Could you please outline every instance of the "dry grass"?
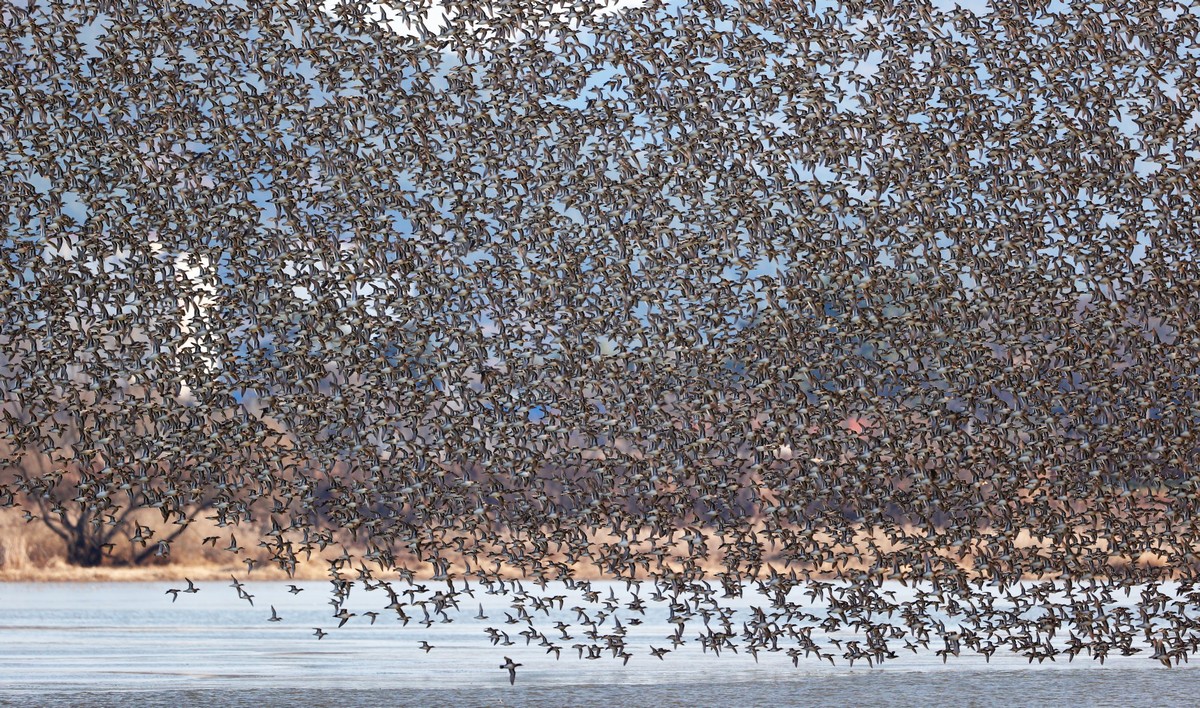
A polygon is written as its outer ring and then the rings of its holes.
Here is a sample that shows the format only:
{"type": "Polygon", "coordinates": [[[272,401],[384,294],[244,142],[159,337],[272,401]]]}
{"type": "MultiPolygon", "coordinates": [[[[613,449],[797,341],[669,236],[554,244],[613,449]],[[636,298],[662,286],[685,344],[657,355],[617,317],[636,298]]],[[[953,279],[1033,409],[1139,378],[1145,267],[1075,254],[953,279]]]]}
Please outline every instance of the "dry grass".
{"type": "MultiPolygon", "coordinates": [[[[171,544],[171,556],[136,566],[119,561],[136,548],[117,546],[117,562],[93,568],[82,568],[66,563],[64,542],[40,522],[27,523],[16,509],[0,509],[0,581],[93,582],[176,580],[185,576],[197,581],[225,578],[234,575],[240,578],[285,580],[289,577],[281,568],[272,564],[265,550],[256,546],[264,529],[248,526],[219,528],[210,520],[198,519],[171,544]],[[225,550],[231,533],[236,534],[244,550],[237,557],[225,550]],[[253,558],[259,562],[247,577],[245,558],[253,558]],[[215,544],[203,545],[203,538],[216,535],[220,540],[215,544]]],[[[342,553],[342,546],[334,545],[306,560],[301,557],[292,579],[307,580],[328,578],[329,560],[342,553]]],[[[860,532],[850,545],[835,544],[825,534],[817,534],[817,540],[846,552],[865,551],[873,544],[886,553],[897,548],[880,534],[860,532]]],[[[726,571],[715,538],[709,533],[709,555],[699,566],[713,575],[726,571]]],[[[571,564],[575,578],[598,579],[608,575],[589,559],[581,558],[571,564]]],[[[396,559],[399,565],[413,569],[418,577],[431,577],[432,568],[410,556],[401,556],[396,559]]],[[[1014,540],[1016,548],[1034,548],[1047,552],[1050,545],[1021,531],[1014,540]]],[[[1166,563],[1163,555],[1151,552],[1140,557],[1138,565],[1160,567],[1166,563]]],[[[969,570],[974,559],[969,552],[962,558],[951,558],[951,548],[938,553],[969,570]]],[[[599,533],[589,538],[593,545],[615,543],[619,538],[599,533]]],[[[449,571],[462,575],[467,568],[461,559],[451,557],[449,571]]],[[[782,568],[778,549],[764,553],[763,560],[782,568]]],[[[844,569],[866,569],[861,561],[854,559],[843,565],[844,569]]],[[[1112,556],[1109,567],[1118,568],[1129,564],[1125,559],[1112,556]]],[[[813,571],[816,577],[833,577],[832,567],[813,571]]],[[[681,556],[687,556],[687,547],[679,541],[672,551],[681,556]]],[[[550,553],[546,560],[562,562],[568,560],[559,553],[550,553]]],[[[507,569],[500,574],[517,578],[520,573],[507,569]]],[[[350,546],[350,553],[361,556],[363,548],[350,546]]],[[[154,519],[148,514],[141,521],[150,525],[154,519]]]]}
{"type": "Polygon", "coordinates": [[[15,509],[0,509],[0,574],[10,574],[33,573],[58,561],[63,557],[65,550],[63,542],[41,523],[26,523],[15,509]]]}
{"type": "MultiPolygon", "coordinates": [[[[115,551],[117,558],[99,567],[83,568],[66,563],[66,544],[41,522],[25,522],[20,511],[0,508],[0,581],[92,582],[165,580],[186,577],[196,580],[224,578],[232,574],[246,578],[246,566],[242,559],[253,558],[259,562],[249,575],[253,579],[284,579],[288,577],[283,570],[269,563],[269,555],[255,545],[260,537],[260,529],[254,527],[220,528],[210,521],[199,518],[172,543],[170,557],[152,560],[141,565],[129,565],[127,561],[132,545],[120,540],[115,551]],[[247,548],[237,557],[224,549],[231,532],[238,536],[238,543],[247,548]],[[216,546],[203,544],[203,538],[216,535],[221,539],[216,546]]],[[[300,563],[293,578],[298,579],[327,578],[327,564],[315,555],[311,561],[300,563]]],[[[141,522],[152,523],[154,515],[147,513],[141,522]]]]}
{"type": "MultiPolygon", "coordinates": [[[[244,577],[246,566],[210,564],[206,565],[174,564],[129,567],[107,566],[84,568],[69,565],[58,559],[53,563],[42,567],[19,569],[0,568],[0,581],[17,582],[134,582],[166,580],[174,581],[186,577],[197,581],[227,578],[232,574],[244,577]]],[[[255,569],[250,579],[285,579],[287,575],[277,568],[255,569]]],[[[299,576],[295,579],[312,579],[299,576]]]]}

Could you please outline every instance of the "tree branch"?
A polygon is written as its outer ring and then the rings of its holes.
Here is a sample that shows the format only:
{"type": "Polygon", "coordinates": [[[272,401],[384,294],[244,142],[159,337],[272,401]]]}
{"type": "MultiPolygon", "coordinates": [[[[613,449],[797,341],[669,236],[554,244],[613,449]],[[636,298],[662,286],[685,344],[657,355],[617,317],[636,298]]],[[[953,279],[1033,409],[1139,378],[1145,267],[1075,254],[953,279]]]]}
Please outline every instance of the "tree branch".
{"type": "MultiPolygon", "coordinates": [[[[185,521],[181,524],[170,534],[158,542],[169,544],[179,537],[182,533],[186,531],[199,513],[210,506],[212,502],[209,500],[193,507],[190,513],[185,516],[185,521]]],[[[133,558],[134,565],[139,564],[157,551],[158,543],[144,549],[133,558]]]]}
{"type": "Polygon", "coordinates": [[[41,496],[36,496],[35,501],[41,513],[40,518],[45,526],[66,542],[70,543],[71,539],[66,526],[62,520],[58,520],[52,519],[47,505],[45,501],[41,496]]]}
{"type": "Polygon", "coordinates": [[[115,523],[111,524],[109,529],[103,535],[101,540],[103,544],[109,543],[114,536],[122,529],[128,519],[138,508],[132,504],[123,508],[115,523]]]}

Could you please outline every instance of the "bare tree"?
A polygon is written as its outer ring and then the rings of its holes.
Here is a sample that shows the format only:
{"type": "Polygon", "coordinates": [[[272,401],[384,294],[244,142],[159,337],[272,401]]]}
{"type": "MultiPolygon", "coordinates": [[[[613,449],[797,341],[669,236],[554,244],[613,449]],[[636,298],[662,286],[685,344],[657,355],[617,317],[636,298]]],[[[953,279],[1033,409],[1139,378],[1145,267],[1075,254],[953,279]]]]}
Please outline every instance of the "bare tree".
{"type": "Polygon", "coordinates": [[[167,560],[170,556],[171,544],[183,534],[202,512],[211,509],[215,498],[212,493],[197,490],[181,493],[173,489],[165,493],[153,485],[149,477],[144,475],[145,486],[128,485],[129,489],[115,489],[97,476],[72,468],[48,469],[46,457],[29,455],[17,474],[13,474],[9,489],[15,492],[16,502],[26,507],[28,521],[42,523],[65,543],[65,560],[75,566],[94,567],[105,563],[139,565],[158,559],[167,560]],[[161,522],[147,521],[145,511],[155,509],[161,514],[161,522]]]}

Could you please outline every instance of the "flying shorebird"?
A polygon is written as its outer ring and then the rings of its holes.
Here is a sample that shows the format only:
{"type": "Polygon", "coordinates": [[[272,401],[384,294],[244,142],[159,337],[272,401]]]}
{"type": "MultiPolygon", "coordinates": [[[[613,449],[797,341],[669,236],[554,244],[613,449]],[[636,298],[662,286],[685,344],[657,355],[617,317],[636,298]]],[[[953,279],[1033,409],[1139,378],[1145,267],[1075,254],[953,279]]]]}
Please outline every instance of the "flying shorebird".
{"type": "Polygon", "coordinates": [[[338,629],[342,627],[347,623],[349,619],[357,615],[357,613],[353,613],[344,608],[343,608],[336,613],[332,617],[339,619],[338,629]]]}
{"type": "Polygon", "coordinates": [[[509,657],[505,656],[505,663],[500,665],[499,668],[505,669],[509,672],[510,685],[515,685],[516,668],[524,664],[516,663],[509,657]]]}

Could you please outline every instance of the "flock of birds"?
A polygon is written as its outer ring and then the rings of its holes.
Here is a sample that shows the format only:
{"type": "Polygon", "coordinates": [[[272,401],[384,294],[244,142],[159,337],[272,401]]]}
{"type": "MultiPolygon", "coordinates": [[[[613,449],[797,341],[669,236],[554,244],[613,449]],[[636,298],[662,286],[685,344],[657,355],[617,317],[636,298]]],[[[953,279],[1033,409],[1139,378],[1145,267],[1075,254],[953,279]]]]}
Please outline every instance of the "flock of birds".
{"type": "MultiPolygon", "coordinates": [[[[643,654],[660,660],[680,647],[699,646],[704,653],[745,652],[758,662],[760,654],[784,653],[797,668],[802,659],[879,666],[908,652],[932,651],[943,663],[966,652],[978,654],[987,662],[999,651],[1041,663],[1064,656],[1069,663],[1082,653],[1103,664],[1109,656],[1129,657],[1143,654],[1169,668],[1187,662],[1200,648],[1200,589],[1193,580],[1163,585],[1155,581],[1140,586],[1135,600],[1130,584],[1109,580],[1022,581],[997,588],[980,583],[970,590],[944,582],[914,584],[906,598],[880,584],[803,578],[771,568],[768,575],[742,586],[719,588],[706,581],[678,582],[627,580],[623,599],[610,584],[606,595],[590,581],[570,579],[552,590],[541,581],[542,592],[529,589],[519,580],[481,580],[485,594],[506,596],[511,610],[503,610],[505,630],[489,625],[483,631],[495,647],[534,646],[559,660],[573,649],[580,660],[616,659],[626,666],[639,649],[629,637],[630,629],[664,624],[646,611],[666,607],[665,623],[674,630],[645,646],[643,654]],[[750,604],[742,619],[728,601],[751,589],[764,599],[764,605],[750,604]],[[686,632],[689,623],[704,625],[693,635],[686,632]],[[579,603],[567,608],[568,593],[579,603]]],[[[365,592],[382,591],[390,601],[382,607],[406,627],[419,609],[422,627],[452,623],[470,597],[479,612],[470,619],[482,622],[490,619],[468,578],[444,580],[444,586],[401,573],[399,582],[375,578],[363,569],[356,581],[340,577],[336,570],[332,603],[338,630],[358,616],[375,626],[379,611],[351,612],[344,605],[358,581],[365,592]]],[[[253,597],[237,577],[230,578],[240,598],[253,605],[253,597]]],[[[168,588],[173,603],[179,594],[200,591],[190,579],[186,589],[168,588]]],[[[504,656],[510,684],[515,683],[517,663],[504,656]]],[[[267,622],[284,621],[272,604],[267,622]]],[[[331,632],[314,626],[313,636],[321,641],[331,632]]],[[[419,648],[427,654],[438,647],[420,639],[419,648]]],[[[291,584],[293,595],[304,590],[291,584]]]]}
{"type": "Polygon", "coordinates": [[[995,3],[987,12],[887,0],[783,4],[748,0],[625,3],[459,0],[434,13],[430,4],[232,0],[221,3],[34,0],[0,7],[0,177],[5,225],[0,245],[0,505],[20,508],[99,560],[130,548],[163,556],[200,515],[221,528],[205,541],[247,561],[292,570],[315,557],[328,565],[340,627],[351,586],[384,591],[398,620],[443,621],[478,586],[513,596],[513,624],[551,653],[630,660],[624,629],[651,602],[664,604],[678,630],[664,642],[874,664],[931,646],[942,658],[1007,649],[1037,660],[1143,652],[1169,666],[1195,653],[1200,637],[1196,614],[1200,309],[1197,293],[1200,16],[1187,2],[995,3]],[[524,588],[559,580],[586,596],[573,627],[538,630],[534,619],[556,600],[524,588]],[[654,588],[630,606],[592,590],[588,577],[654,588]],[[754,587],[765,604],[738,628],[721,601],[754,587]],[[913,600],[890,599],[885,579],[919,587],[913,600]],[[862,639],[823,643],[820,636],[849,629],[862,639]],[[240,546],[234,533],[258,535],[258,548],[240,546]],[[1136,588],[1136,610],[1114,603],[1136,588]],[[825,609],[798,606],[793,589],[825,609]]]}

